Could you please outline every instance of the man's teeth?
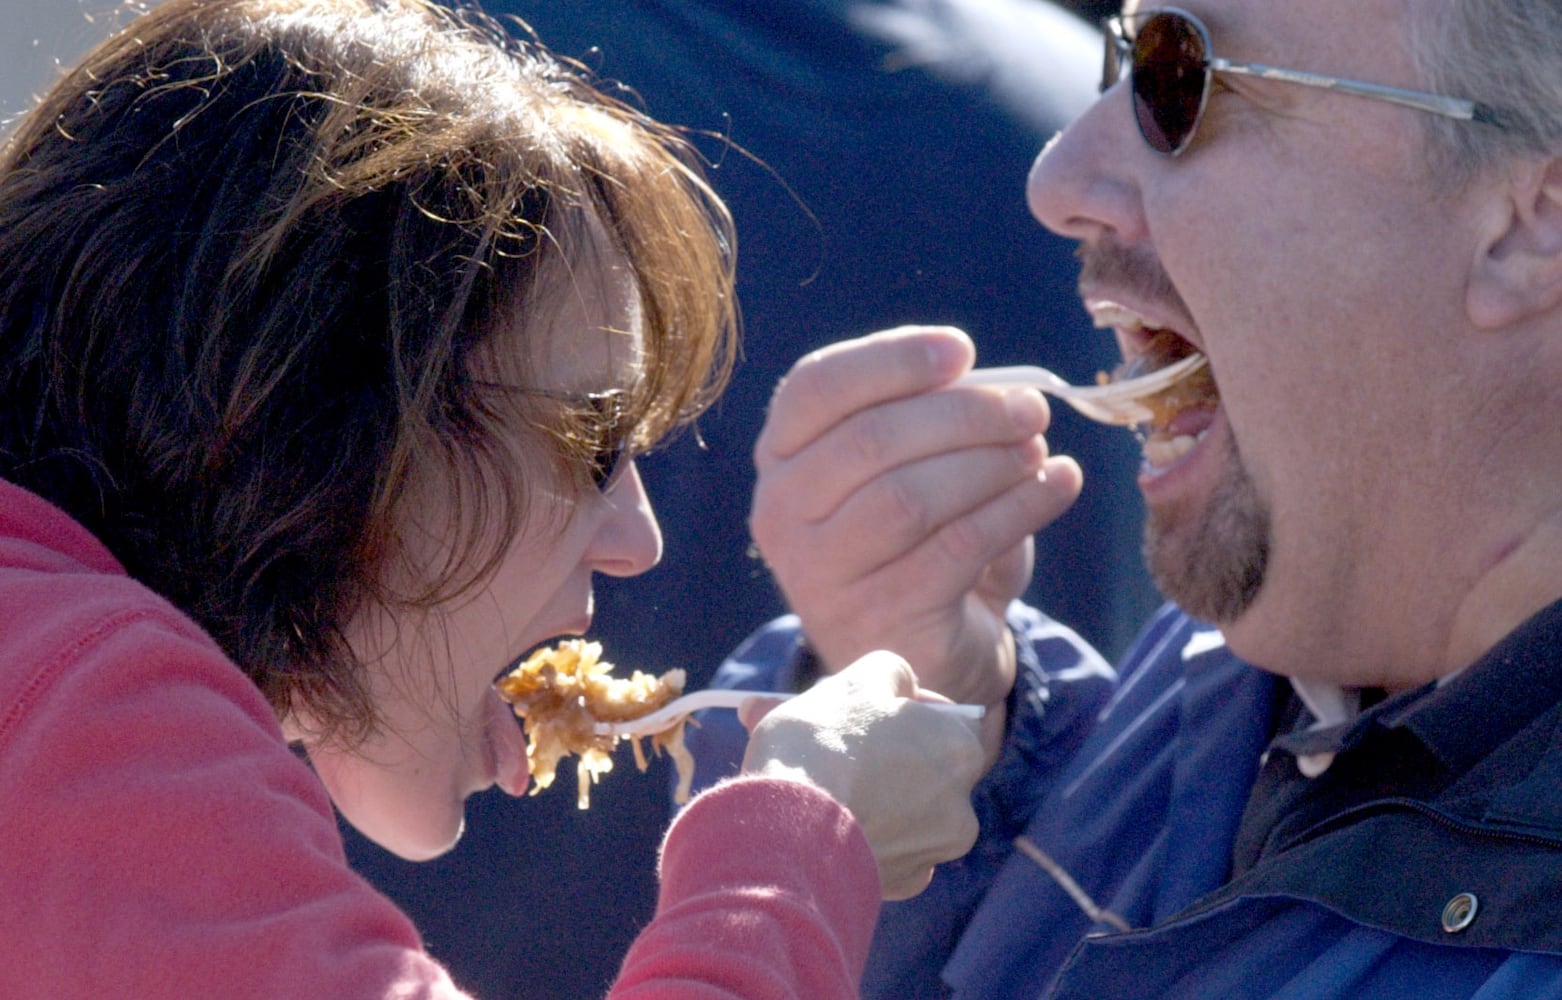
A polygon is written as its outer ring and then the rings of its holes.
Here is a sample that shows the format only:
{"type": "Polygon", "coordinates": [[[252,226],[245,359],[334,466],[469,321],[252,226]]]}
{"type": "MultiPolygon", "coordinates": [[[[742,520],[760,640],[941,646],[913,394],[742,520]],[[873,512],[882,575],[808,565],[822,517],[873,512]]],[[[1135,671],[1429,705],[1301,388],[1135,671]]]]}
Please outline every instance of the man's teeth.
{"type": "Polygon", "coordinates": [[[1174,464],[1189,453],[1203,440],[1208,431],[1202,431],[1195,435],[1181,434],[1173,436],[1158,434],[1145,438],[1143,444],[1143,455],[1147,465],[1153,468],[1165,468],[1174,464]]]}
{"type": "Polygon", "coordinates": [[[1128,332],[1138,331],[1144,324],[1143,317],[1129,308],[1113,302],[1101,302],[1093,305],[1090,310],[1094,326],[1099,329],[1114,328],[1128,332]]]}

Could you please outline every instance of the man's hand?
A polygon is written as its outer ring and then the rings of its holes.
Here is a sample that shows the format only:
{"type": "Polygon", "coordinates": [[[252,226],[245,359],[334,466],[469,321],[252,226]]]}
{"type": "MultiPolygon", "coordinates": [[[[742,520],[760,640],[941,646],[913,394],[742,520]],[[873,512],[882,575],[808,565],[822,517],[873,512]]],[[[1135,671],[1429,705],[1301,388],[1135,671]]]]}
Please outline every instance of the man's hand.
{"type": "Polygon", "coordinates": [[[965,334],[949,328],[905,327],[834,345],[802,359],[777,388],[755,452],[758,480],[751,518],[753,538],[828,672],[874,649],[892,649],[912,663],[923,685],[958,701],[992,705],[1003,701],[1014,680],[1015,652],[1003,610],[1025,589],[1033,567],[1032,535],[1071,506],[1081,489],[1082,473],[1069,457],[1049,457],[1043,435],[1051,417],[1046,403],[1036,391],[949,386],[974,360],[974,349],[965,334]]]}

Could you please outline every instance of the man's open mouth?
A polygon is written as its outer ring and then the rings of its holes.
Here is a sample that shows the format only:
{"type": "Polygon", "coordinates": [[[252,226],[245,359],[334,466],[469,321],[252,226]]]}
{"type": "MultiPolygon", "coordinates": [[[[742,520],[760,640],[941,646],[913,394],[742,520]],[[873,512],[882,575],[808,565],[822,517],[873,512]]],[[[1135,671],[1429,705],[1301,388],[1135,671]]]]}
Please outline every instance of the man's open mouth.
{"type": "MultiPolygon", "coordinates": [[[[1139,400],[1152,417],[1139,427],[1147,463],[1154,468],[1166,468],[1191,451],[1211,426],[1219,403],[1219,393],[1210,365],[1204,365],[1157,394],[1139,400]]],[[[1099,302],[1090,304],[1090,312],[1097,328],[1113,328],[1126,358],[1111,373],[1101,376],[1103,382],[1114,382],[1145,375],[1200,353],[1196,346],[1175,330],[1149,326],[1141,315],[1117,303],[1099,302]]]]}

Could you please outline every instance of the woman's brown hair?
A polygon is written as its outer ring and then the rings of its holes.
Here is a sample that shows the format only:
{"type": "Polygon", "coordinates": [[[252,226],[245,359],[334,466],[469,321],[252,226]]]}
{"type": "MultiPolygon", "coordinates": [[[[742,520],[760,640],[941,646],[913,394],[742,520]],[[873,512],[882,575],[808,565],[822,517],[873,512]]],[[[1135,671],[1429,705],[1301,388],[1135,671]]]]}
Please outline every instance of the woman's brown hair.
{"type": "MultiPolygon", "coordinates": [[[[432,442],[477,482],[499,482],[503,501],[465,523],[513,533],[525,516],[528,491],[495,442],[495,405],[471,370],[531,308],[540,274],[558,276],[588,247],[560,235],[604,230],[635,276],[644,323],[644,368],[626,403],[637,446],[644,449],[699,413],[722,387],[735,353],[731,222],[678,135],[604,93],[582,72],[470,11],[458,13],[421,0],[166,0],[97,48],[26,116],[0,153],[0,475],[45,497],[82,522],[138,578],[194,616],[255,681],[280,713],[297,705],[347,739],[365,734],[375,718],[341,629],[365,600],[380,599],[379,570],[396,553],[397,509],[413,463],[432,442]]],[[[561,464],[570,457],[568,427],[539,427],[561,464]]],[[[527,382],[525,349],[505,358],[506,375],[527,382]]],[[[483,505],[484,490],[453,498],[461,510],[483,505]]],[[[497,536],[474,529],[473,552],[497,536]]]]}

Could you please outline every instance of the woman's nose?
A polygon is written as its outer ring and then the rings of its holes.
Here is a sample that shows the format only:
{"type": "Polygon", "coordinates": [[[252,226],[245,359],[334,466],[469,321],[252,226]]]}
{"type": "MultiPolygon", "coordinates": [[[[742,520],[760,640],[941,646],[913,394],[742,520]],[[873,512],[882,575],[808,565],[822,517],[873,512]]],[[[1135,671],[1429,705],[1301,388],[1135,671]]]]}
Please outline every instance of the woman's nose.
{"type": "Polygon", "coordinates": [[[663,549],[663,540],[654,510],[636,467],[632,462],[610,490],[598,500],[603,506],[601,519],[586,556],[595,571],[617,577],[630,577],[646,572],[660,562],[663,549]]]}

